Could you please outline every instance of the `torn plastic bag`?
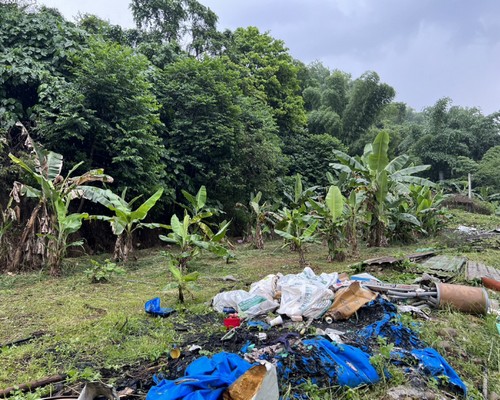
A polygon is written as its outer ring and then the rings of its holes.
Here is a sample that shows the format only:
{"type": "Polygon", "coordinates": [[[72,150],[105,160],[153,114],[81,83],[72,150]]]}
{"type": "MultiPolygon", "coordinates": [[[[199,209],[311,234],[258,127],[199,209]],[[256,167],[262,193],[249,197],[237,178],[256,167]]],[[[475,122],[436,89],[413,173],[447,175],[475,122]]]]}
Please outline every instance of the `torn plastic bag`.
{"type": "Polygon", "coordinates": [[[324,369],[328,371],[330,377],[336,377],[335,383],[342,386],[356,387],[365,384],[372,384],[378,382],[380,378],[374,367],[370,364],[370,356],[361,350],[352,346],[341,344],[336,344],[322,338],[317,337],[312,339],[304,340],[303,344],[314,346],[316,354],[319,358],[324,369]]]}
{"type": "Polygon", "coordinates": [[[176,312],[176,310],[172,308],[161,308],[160,303],[161,305],[161,301],[159,297],[150,300],[145,303],[145,312],[152,315],[162,317],[166,317],[170,315],[175,312],[176,312]]]}
{"type": "Polygon", "coordinates": [[[362,288],[359,281],[354,281],[347,287],[339,289],[335,295],[335,300],[329,309],[325,314],[330,316],[335,320],[342,320],[347,319],[351,316],[364,305],[372,301],[377,297],[377,293],[372,292],[368,289],[362,288]]]}
{"type": "Polygon", "coordinates": [[[173,380],[159,380],[155,375],[154,380],[157,385],[152,387],[146,396],[146,400],[219,400],[222,396],[224,391],[248,370],[253,366],[235,354],[222,352],[215,355],[210,359],[207,357],[202,357],[192,362],[187,368],[184,377],[173,380]]]}
{"type": "Polygon", "coordinates": [[[306,267],[302,273],[291,275],[287,275],[280,279],[277,284],[277,289],[281,291],[281,304],[277,312],[281,314],[287,314],[289,317],[302,315],[307,318],[320,318],[330,306],[334,297],[333,291],[328,288],[338,282],[338,273],[326,274],[324,273],[319,276],[315,275],[311,268],[306,267]]]}

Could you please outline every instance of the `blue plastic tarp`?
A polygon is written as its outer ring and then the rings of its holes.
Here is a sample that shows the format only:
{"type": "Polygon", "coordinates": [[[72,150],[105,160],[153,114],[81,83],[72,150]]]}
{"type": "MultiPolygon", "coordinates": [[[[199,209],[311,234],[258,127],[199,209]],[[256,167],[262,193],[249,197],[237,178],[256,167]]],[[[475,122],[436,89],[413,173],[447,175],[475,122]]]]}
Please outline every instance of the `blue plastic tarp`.
{"type": "Polygon", "coordinates": [[[385,310],[383,317],[378,321],[362,329],[358,334],[359,343],[363,345],[364,344],[371,339],[375,339],[378,337],[382,337],[387,339],[398,347],[402,347],[406,349],[411,348],[421,348],[426,346],[423,343],[418,337],[416,333],[401,323],[400,318],[396,311],[396,308],[393,304],[382,299],[377,299],[367,305],[372,306],[377,302],[381,304],[385,310]]]}
{"type": "Polygon", "coordinates": [[[330,383],[342,386],[356,387],[365,384],[372,384],[378,382],[380,379],[375,369],[370,363],[370,356],[363,351],[355,347],[343,344],[337,344],[320,337],[315,338],[302,341],[304,345],[313,347],[314,357],[320,360],[322,368],[328,372],[328,374],[332,379],[330,383]]]}
{"type": "Polygon", "coordinates": [[[467,388],[466,386],[455,371],[437,351],[431,348],[426,348],[422,349],[415,349],[411,351],[411,355],[419,361],[419,366],[423,368],[424,372],[440,380],[445,377],[448,382],[465,395],[467,394],[467,388]]]}
{"type": "Polygon", "coordinates": [[[378,301],[383,307],[385,312],[382,318],[378,321],[362,329],[358,334],[358,340],[361,346],[365,350],[369,350],[369,342],[379,337],[387,338],[388,343],[393,343],[399,348],[403,349],[403,351],[396,351],[390,354],[398,358],[403,358],[412,356],[419,361],[419,369],[428,375],[430,375],[444,382],[443,377],[456,389],[466,395],[467,391],[466,386],[455,371],[437,351],[431,348],[426,347],[425,343],[419,339],[417,333],[402,324],[393,304],[380,298],[367,306],[373,305],[378,301]]]}
{"type": "Polygon", "coordinates": [[[145,309],[146,313],[156,316],[163,317],[169,316],[171,314],[175,312],[176,311],[172,308],[163,308],[160,306],[161,302],[160,298],[158,297],[157,297],[150,300],[145,303],[145,309]]]}
{"type": "Polygon", "coordinates": [[[220,399],[224,391],[251,367],[252,365],[235,354],[222,352],[213,356],[211,359],[207,357],[202,357],[194,361],[187,367],[184,377],[173,380],[160,379],[154,377],[156,385],[151,388],[146,396],[146,400],[214,400],[220,399]]]}

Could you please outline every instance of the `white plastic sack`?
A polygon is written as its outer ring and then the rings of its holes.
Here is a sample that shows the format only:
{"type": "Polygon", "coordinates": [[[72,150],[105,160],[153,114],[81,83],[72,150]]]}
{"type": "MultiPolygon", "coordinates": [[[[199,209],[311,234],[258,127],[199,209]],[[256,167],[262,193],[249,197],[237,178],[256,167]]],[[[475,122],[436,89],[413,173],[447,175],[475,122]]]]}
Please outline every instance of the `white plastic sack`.
{"type": "Polygon", "coordinates": [[[237,309],[239,303],[253,296],[246,291],[242,290],[232,290],[234,291],[222,292],[215,296],[212,301],[212,306],[215,310],[219,312],[223,312],[224,307],[231,307],[237,309]]]}
{"type": "Polygon", "coordinates": [[[337,282],[338,278],[338,273],[324,274],[318,276],[307,266],[303,272],[295,275],[287,275],[280,279],[277,284],[278,290],[281,290],[281,304],[277,312],[281,314],[285,314],[291,317],[300,315],[306,318],[317,318],[324,314],[331,306],[334,295],[333,291],[328,288],[337,282]]]}
{"type": "Polygon", "coordinates": [[[253,294],[262,296],[269,300],[273,301],[275,297],[276,293],[277,285],[278,280],[281,278],[282,274],[270,274],[261,280],[252,284],[250,288],[249,292],[253,294]]]}
{"type": "Polygon", "coordinates": [[[232,307],[239,313],[241,317],[245,317],[249,319],[253,318],[259,315],[266,314],[275,310],[279,307],[279,303],[257,294],[252,293],[242,290],[235,290],[233,291],[223,292],[216,295],[212,301],[212,307],[219,312],[223,312],[224,307],[232,307]]]}
{"type": "Polygon", "coordinates": [[[275,301],[271,300],[259,295],[250,294],[250,297],[242,301],[237,305],[238,312],[243,318],[251,319],[259,315],[264,315],[274,311],[279,307],[279,303],[275,301]]]}

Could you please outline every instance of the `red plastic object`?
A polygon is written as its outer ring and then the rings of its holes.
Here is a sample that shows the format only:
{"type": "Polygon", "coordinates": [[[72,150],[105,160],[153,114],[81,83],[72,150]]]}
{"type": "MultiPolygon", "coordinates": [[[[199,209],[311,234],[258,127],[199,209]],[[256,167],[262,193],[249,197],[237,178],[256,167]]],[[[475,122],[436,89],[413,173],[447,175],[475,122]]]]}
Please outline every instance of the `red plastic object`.
{"type": "Polygon", "coordinates": [[[492,279],[493,278],[483,277],[481,278],[482,282],[485,287],[496,291],[500,291],[500,281],[492,279]]]}
{"type": "Polygon", "coordinates": [[[240,326],[241,322],[240,318],[236,316],[231,316],[229,317],[224,319],[224,327],[225,325],[227,329],[229,329],[240,326]]]}

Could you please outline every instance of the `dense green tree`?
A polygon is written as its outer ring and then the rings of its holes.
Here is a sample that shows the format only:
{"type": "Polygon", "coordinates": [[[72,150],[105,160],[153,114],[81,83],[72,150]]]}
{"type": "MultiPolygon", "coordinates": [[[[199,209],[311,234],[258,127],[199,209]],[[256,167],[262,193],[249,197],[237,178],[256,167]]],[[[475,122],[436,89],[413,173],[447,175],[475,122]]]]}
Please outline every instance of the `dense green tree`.
{"type": "Polygon", "coordinates": [[[245,28],[239,28],[235,30],[226,53],[233,62],[240,67],[240,84],[244,94],[262,100],[271,107],[276,122],[279,128],[279,133],[282,138],[288,138],[292,135],[300,132],[306,121],[302,98],[300,94],[300,88],[297,76],[299,69],[282,41],[274,39],[267,33],[260,33],[257,27],[245,28]]]}
{"type": "Polygon", "coordinates": [[[389,104],[395,96],[395,92],[393,88],[386,84],[380,82],[379,76],[374,72],[367,72],[353,82],[353,86],[349,96],[349,101],[345,108],[343,115],[343,131],[344,133],[343,140],[347,145],[353,142],[363,134],[372,124],[385,105],[389,104]]]}
{"type": "Polygon", "coordinates": [[[417,134],[412,137],[412,143],[409,151],[418,156],[424,162],[432,166],[431,175],[434,179],[441,178],[448,179],[454,177],[454,173],[457,169],[460,157],[467,157],[475,161],[479,161],[488,149],[500,143],[500,126],[497,112],[486,117],[476,108],[465,108],[451,105],[451,99],[444,98],[437,101],[435,105],[426,109],[424,113],[425,119],[423,129],[412,132],[417,134]]]}
{"type": "Polygon", "coordinates": [[[199,56],[211,48],[212,39],[219,37],[216,27],[218,17],[213,11],[196,0],[132,0],[130,5],[136,24],[139,29],[148,31],[167,42],[176,42],[180,43],[187,42],[186,49],[192,54],[199,56]]]}
{"type": "Polygon", "coordinates": [[[163,163],[164,149],[155,130],[160,127],[159,106],[152,92],[152,86],[148,79],[152,67],[145,57],[134,53],[133,49],[114,43],[108,43],[101,40],[92,40],[88,49],[80,51],[71,58],[74,64],[73,75],[69,81],[55,77],[40,86],[39,91],[42,101],[38,108],[41,120],[38,132],[41,138],[50,148],[67,155],[69,161],[84,161],[85,168],[91,168],[96,165],[104,167],[115,179],[119,191],[129,186],[134,194],[149,193],[154,186],[165,185],[163,163]]]}
{"type": "Polygon", "coordinates": [[[480,162],[479,161],[479,166],[474,178],[478,185],[485,187],[489,187],[496,192],[500,192],[500,146],[494,146],[489,149],[484,155],[480,162]]]}
{"type": "Polygon", "coordinates": [[[309,134],[305,134],[293,141],[293,147],[297,150],[289,156],[290,160],[289,175],[295,175],[298,173],[302,176],[308,185],[318,185],[323,186],[327,183],[325,173],[328,169],[330,164],[336,160],[333,150],[347,151],[346,146],[338,139],[327,134],[315,135],[309,134]]]}
{"type": "Polygon", "coordinates": [[[20,119],[27,127],[33,126],[32,109],[38,102],[38,87],[50,76],[61,76],[67,73],[69,62],[68,57],[76,50],[80,50],[85,43],[86,37],[85,32],[66,21],[56,10],[43,7],[38,10],[27,11],[25,7],[12,4],[0,4],[0,129],[5,131],[9,129],[20,119]]]}
{"type": "Polygon", "coordinates": [[[228,211],[238,201],[244,201],[250,192],[263,191],[267,196],[275,192],[274,183],[276,176],[283,171],[280,144],[272,111],[266,104],[257,99],[244,96],[238,82],[239,70],[226,59],[207,58],[200,61],[189,57],[176,62],[165,69],[157,86],[157,95],[162,104],[161,118],[166,127],[164,142],[169,154],[169,165],[165,167],[175,179],[177,187],[192,191],[205,184],[213,199],[220,202],[228,211]]]}

